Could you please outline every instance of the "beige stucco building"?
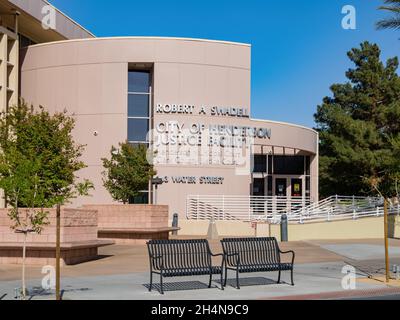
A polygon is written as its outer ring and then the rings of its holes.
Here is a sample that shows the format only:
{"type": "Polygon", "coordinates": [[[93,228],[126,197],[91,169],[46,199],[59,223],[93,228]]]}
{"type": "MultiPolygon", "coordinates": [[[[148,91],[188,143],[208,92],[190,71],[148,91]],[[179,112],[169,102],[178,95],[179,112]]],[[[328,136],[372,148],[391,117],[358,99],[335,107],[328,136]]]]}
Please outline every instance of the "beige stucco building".
{"type": "MultiPolygon", "coordinates": [[[[210,196],[257,199],[257,197],[271,203],[277,199],[294,200],[304,203],[318,200],[318,134],[314,130],[293,124],[251,119],[251,46],[247,44],[196,39],[140,37],[97,38],[60,13],[57,17],[57,30],[36,30],[46,35],[19,50],[20,66],[12,81],[20,96],[33,105],[42,105],[53,112],[67,109],[76,119],[75,140],[87,146],[83,158],[88,167],[79,173],[79,177],[91,179],[96,188],[91,197],[77,199],[72,205],[111,203],[112,199],[102,183],[102,157],[109,157],[111,146],[124,141],[143,144],[157,150],[155,168],[163,183],[157,187],[153,185],[134,201],[145,201],[169,205],[171,215],[176,212],[182,217],[188,214],[188,206],[194,198],[197,204],[210,196]]],[[[36,8],[24,8],[21,1],[4,1],[15,4],[28,11],[36,8]]],[[[37,22],[32,14],[25,24],[37,22]]],[[[34,1],[40,9],[43,1],[34,1]]]]}

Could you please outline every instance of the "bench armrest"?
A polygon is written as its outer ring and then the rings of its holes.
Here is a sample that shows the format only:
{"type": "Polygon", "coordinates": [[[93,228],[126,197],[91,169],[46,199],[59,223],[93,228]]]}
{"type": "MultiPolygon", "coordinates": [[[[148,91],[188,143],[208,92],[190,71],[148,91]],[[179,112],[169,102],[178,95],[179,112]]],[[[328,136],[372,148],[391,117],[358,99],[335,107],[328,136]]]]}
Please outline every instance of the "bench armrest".
{"type": "Polygon", "coordinates": [[[211,253],[210,253],[212,257],[223,256],[225,255],[222,253],[215,254],[211,253]]]}
{"type": "Polygon", "coordinates": [[[293,265],[295,257],[295,252],[293,250],[285,251],[281,251],[279,248],[279,253],[282,254],[290,254],[288,253],[292,254],[292,260],[291,262],[293,265]]]}
{"type": "Polygon", "coordinates": [[[221,267],[221,272],[222,272],[224,264],[225,264],[225,255],[223,253],[213,254],[211,251],[210,253],[211,257],[213,257],[222,256],[221,267]]]}
{"type": "Polygon", "coordinates": [[[240,258],[239,253],[235,252],[236,253],[230,253],[224,254],[224,259],[227,260],[226,258],[230,257],[234,257],[234,256],[238,257],[236,259],[236,265],[239,266],[240,260],[240,258]]]}
{"type": "Polygon", "coordinates": [[[156,267],[153,265],[155,262],[155,260],[161,260],[159,264],[159,269],[161,272],[162,274],[164,267],[164,263],[163,256],[160,254],[155,255],[151,254],[149,254],[150,262],[150,270],[151,274],[153,271],[153,267],[156,267]]]}

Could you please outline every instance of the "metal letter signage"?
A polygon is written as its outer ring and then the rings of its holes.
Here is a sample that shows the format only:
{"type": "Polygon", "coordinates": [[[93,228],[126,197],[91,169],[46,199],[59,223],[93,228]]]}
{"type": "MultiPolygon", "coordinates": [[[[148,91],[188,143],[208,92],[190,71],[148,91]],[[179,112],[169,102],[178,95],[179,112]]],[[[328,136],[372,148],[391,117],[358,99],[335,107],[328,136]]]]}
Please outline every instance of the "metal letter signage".
{"type": "Polygon", "coordinates": [[[161,178],[164,183],[168,183],[171,182],[175,184],[197,184],[197,183],[205,185],[211,185],[209,184],[218,185],[222,185],[224,181],[224,177],[202,176],[198,178],[199,177],[191,176],[171,176],[173,177],[163,176],[165,177],[161,177],[161,178]]]}
{"type": "Polygon", "coordinates": [[[202,115],[206,115],[208,109],[210,110],[209,114],[212,116],[225,116],[245,118],[249,118],[248,108],[238,107],[222,107],[214,106],[210,108],[205,106],[201,106],[198,108],[193,105],[169,104],[156,104],[156,113],[165,114],[194,114],[196,108],[200,110],[196,114],[202,115]]]}

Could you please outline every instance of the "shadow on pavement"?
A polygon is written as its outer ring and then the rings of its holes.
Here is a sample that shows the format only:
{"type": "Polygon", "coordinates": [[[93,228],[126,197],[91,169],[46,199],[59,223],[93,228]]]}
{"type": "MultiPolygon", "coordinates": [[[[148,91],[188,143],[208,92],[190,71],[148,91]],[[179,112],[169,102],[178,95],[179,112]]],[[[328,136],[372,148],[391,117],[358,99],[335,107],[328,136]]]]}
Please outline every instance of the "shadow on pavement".
{"type": "MultiPolygon", "coordinates": [[[[41,287],[34,287],[32,288],[27,290],[27,296],[30,298],[27,300],[33,300],[34,298],[41,297],[45,298],[48,297],[55,296],[55,290],[48,290],[44,289],[41,287]]],[[[65,293],[73,292],[77,292],[90,291],[94,289],[86,288],[80,288],[76,289],[70,288],[72,289],[62,289],[60,293],[61,293],[61,299],[62,299],[65,293]]]]}
{"type": "MultiPolygon", "coordinates": [[[[197,290],[208,289],[208,283],[197,281],[186,281],[184,282],[164,282],[163,287],[164,291],[174,291],[197,290]]],[[[240,286],[246,287],[247,286],[271,285],[275,285],[277,284],[276,280],[271,279],[263,277],[246,277],[244,278],[240,278],[240,286]]],[[[236,279],[227,279],[227,286],[236,287],[236,279]]],[[[153,291],[160,291],[160,283],[153,283],[153,291]]],[[[212,285],[211,289],[215,288],[219,288],[221,282],[218,280],[214,280],[212,281],[219,284],[219,286],[212,285]]],[[[143,284],[148,290],[151,284],[143,284]]],[[[288,284],[282,280],[280,284],[288,284]]]]}
{"type": "MultiPolygon", "coordinates": [[[[243,278],[239,278],[239,283],[241,287],[251,286],[268,285],[275,285],[277,284],[277,280],[273,280],[269,278],[261,277],[241,277],[243,278]]],[[[236,289],[236,279],[234,278],[229,279],[228,277],[227,282],[227,286],[235,287],[236,289]]],[[[281,281],[280,285],[281,284],[285,284],[287,282],[281,281]]],[[[215,282],[220,283],[220,280],[215,282]]]]}
{"type": "MultiPolygon", "coordinates": [[[[184,282],[164,282],[163,285],[163,289],[165,292],[170,291],[177,291],[194,290],[209,289],[208,284],[198,281],[186,281],[184,282]]],[[[158,283],[153,283],[153,290],[161,292],[160,291],[160,284],[158,283]]],[[[142,285],[148,289],[150,288],[150,284],[144,284],[142,285]]],[[[212,286],[211,288],[217,288],[216,286],[212,286]]]]}

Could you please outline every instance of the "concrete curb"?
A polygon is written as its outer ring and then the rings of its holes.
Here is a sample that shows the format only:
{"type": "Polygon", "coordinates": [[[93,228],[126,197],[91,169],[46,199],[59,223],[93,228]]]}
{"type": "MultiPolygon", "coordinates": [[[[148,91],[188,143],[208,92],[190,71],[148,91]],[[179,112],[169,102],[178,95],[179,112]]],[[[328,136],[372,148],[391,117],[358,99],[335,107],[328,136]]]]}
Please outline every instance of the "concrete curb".
{"type": "Polygon", "coordinates": [[[335,299],[358,298],[364,298],[377,296],[382,296],[396,294],[400,294],[400,288],[395,288],[391,287],[389,288],[368,289],[358,290],[341,291],[331,292],[326,292],[314,294],[297,295],[276,297],[265,299],[266,300],[324,300],[335,299]]]}

